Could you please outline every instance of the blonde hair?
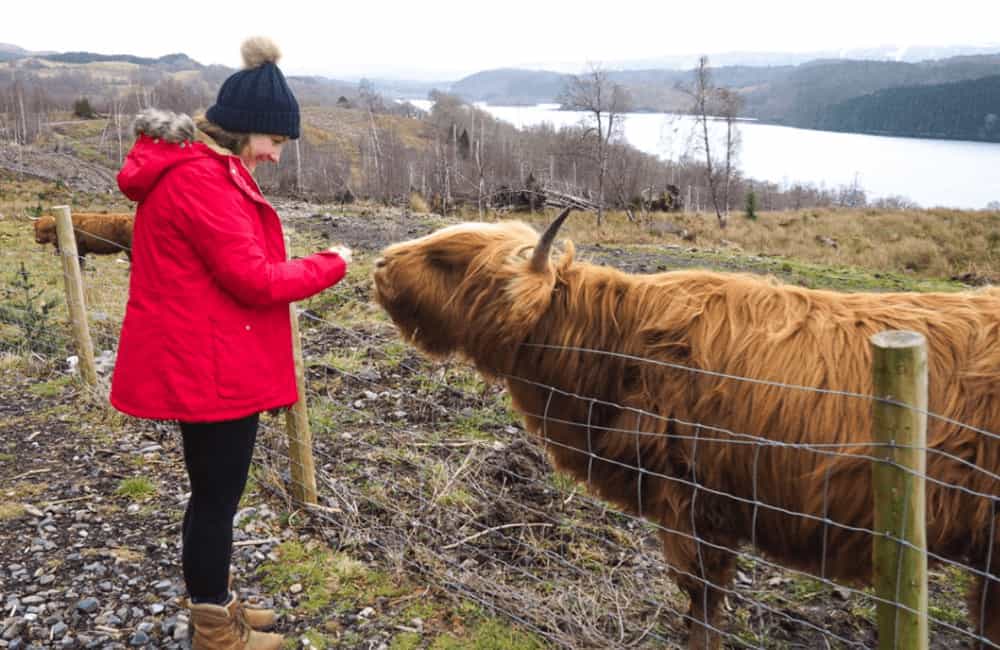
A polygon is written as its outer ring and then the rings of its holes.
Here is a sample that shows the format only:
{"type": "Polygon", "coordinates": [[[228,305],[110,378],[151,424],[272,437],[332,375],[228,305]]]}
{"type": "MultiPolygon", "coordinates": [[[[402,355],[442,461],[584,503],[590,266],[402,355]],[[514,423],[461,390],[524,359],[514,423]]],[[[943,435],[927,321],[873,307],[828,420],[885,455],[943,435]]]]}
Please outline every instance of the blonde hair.
{"type": "Polygon", "coordinates": [[[229,151],[238,156],[242,154],[249,142],[251,133],[237,133],[229,131],[209,120],[203,113],[195,117],[195,124],[198,129],[213,140],[219,146],[229,151]]]}

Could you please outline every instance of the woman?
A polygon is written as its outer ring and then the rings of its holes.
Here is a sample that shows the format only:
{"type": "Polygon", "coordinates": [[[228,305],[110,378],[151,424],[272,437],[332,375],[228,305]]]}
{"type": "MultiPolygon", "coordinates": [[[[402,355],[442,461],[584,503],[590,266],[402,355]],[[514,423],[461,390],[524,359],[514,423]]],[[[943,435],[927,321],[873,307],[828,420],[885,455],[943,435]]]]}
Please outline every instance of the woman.
{"type": "Polygon", "coordinates": [[[242,45],[245,68],[230,76],[221,87],[216,102],[196,124],[187,116],[161,111],[145,111],[135,120],[136,142],[117,178],[122,192],[138,203],[134,230],[130,290],[112,384],[111,403],[132,416],[179,421],[191,493],[182,528],[182,562],[196,650],[215,648],[278,649],[283,637],[256,631],[274,622],[273,611],[245,609],[228,587],[233,519],[247,479],[260,412],[293,404],[297,400],[288,305],[336,284],[345,275],[350,249],[338,247],[289,262],[278,215],[261,194],[251,174],[259,163],[278,163],[284,142],[300,135],[298,105],[277,64],[280,54],[272,41],[255,37],[242,45]]]}

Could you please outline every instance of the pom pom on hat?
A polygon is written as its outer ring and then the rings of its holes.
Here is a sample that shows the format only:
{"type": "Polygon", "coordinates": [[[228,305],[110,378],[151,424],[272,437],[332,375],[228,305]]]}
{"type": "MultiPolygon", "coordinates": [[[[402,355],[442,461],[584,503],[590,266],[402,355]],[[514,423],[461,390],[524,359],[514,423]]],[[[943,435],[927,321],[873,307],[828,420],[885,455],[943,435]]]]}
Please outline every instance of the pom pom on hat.
{"type": "Polygon", "coordinates": [[[266,63],[272,63],[277,64],[281,57],[281,51],[275,42],[268,38],[263,36],[257,36],[246,39],[241,46],[241,52],[244,69],[251,69],[256,68],[266,63]]]}

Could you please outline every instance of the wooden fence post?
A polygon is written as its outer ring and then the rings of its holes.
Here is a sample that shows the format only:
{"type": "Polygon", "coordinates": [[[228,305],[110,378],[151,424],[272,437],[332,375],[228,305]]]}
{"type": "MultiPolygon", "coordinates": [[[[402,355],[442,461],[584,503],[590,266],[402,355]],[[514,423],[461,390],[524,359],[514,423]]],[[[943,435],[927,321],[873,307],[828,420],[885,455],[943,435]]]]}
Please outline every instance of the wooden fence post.
{"type": "Polygon", "coordinates": [[[873,438],[877,445],[873,455],[880,460],[873,462],[874,530],[873,558],[875,592],[880,601],[876,603],[879,649],[927,650],[928,644],[928,605],[925,500],[927,402],[928,389],[926,340],[922,334],[906,331],[885,331],[872,336],[874,395],[877,399],[873,408],[873,438]]]}
{"type": "Polygon", "coordinates": [[[53,210],[57,229],[58,243],[62,261],[66,298],[73,335],[76,345],[82,377],[91,386],[97,386],[97,378],[93,347],[88,325],[81,272],[70,207],[66,206],[54,206],[53,210]]]}
{"type": "MultiPolygon", "coordinates": [[[[312,437],[309,423],[304,366],[298,316],[295,303],[289,305],[296,382],[299,399],[286,413],[286,427],[289,445],[289,458],[292,481],[292,496],[299,504],[314,505],[318,504],[314,459],[312,451],[312,437]]],[[[288,238],[286,237],[286,250],[288,247],[288,238]]]]}

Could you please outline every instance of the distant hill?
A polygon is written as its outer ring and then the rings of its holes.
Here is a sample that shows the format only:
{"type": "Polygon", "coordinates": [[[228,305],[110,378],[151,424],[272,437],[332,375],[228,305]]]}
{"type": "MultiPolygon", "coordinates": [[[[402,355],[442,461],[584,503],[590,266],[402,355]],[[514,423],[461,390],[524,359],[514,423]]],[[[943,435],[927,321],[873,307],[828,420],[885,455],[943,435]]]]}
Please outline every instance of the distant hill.
{"type": "Polygon", "coordinates": [[[1000,142],[1000,75],[946,84],[890,88],[849,100],[829,108],[819,117],[817,126],[826,130],[899,135],[929,138],[957,138],[995,142],[1000,142]]]}
{"type": "Polygon", "coordinates": [[[494,104],[530,104],[554,102],[564,87],[570,75],[555,72],[523,70],[510,68],[485,71],[470,75],[452,84],[449,91],[468,101],[483,101],[494,104]]]}
{"type": "Polygon", "coordinates": [[[806,128],[820,128],[820,122],[830,107],[856,97],[895,87],[933,85],[980,78],[1000,73],[1000,54],[986,56],[964,57],[918,63],[907,63],[880,61],[817,61],[786,69],[787,73],[779,76],[764,85],[742,89],[745,101],[745,115],[761,120],[806,128]]]}
{"type": "Polygon", "coordinates": [[[0,62],[19,59],[31,55],[31,53],[20,47],[12,44],[0,43],[0,62]]]}
{"type": "Polygon", "coordinates": [[[141,57],[124,54],[107,55],[88,52],[66,52],[40,55],[35,53],[34,57],[51,61],[74,64],[85,64],[99,62],[122,62],[148,66],[155,65],[165,65],[177,68],[200,68],[204,66],[182,53],[170,54],[156,58],[141,57]]]}
{"type": "MultiPolygon", "coordinates": [[[[926,96],[929,102],[938,92],[963,91],[967,87],[947,85],[1000,75],[1000,54],[980,54],[914,63],[879,60],[815,60],[796,65],[759,67],[753,66],[719,66],[711,69],[714,84],[735,89],[744,99],[743,115],[766,122],[806,128],[826,128],[851,129],[843,125],[856,123],[843,112],[831,113],[832,108],[854,99],[895,88],[914,88],[924,86],[945,86],[926,96]]],[[[495,104],[527,104],[556,102],[570,75],[548,71],[502,69],[477,73],[452,84],[451,91],[468,101],[485,101],[495,104]]],[[[609,78],[627,88],[632,96],[635,110],[682,112],[687,111],[691,100],[677,89],[690,84],[694,74],[689,70],[650,69],[646,70],[607,70],[609,78]]],[[[907,135],[913,133],[913,124],[893,128],[891,114],[874,130],[894,135],[907,135]]],[[[968,125],[945,128],[936,137],[967,138],[977,131],[968,125]]],[[[935,123],[929,116],[915,117],[923,109],[918,103],[908,109],[920,125],[935,123]]],[[[939,110],[940,102],[936,99],[925,110],[939,110]]]]}
{"type": "MultiPolygon", "coordinates": [[[[913,63],[962,56],[989,54],[1000,51],[1000,43],[989,46],[909,46],[887,45],[874,47],[833,50],[818,50],[810,52],[797,52],[735,51],[710,55],[713,64],[719,66],[745,66],[760,67],[793,66],[816,60],[867,60],[905,62],[913,63]]],[[[611,61],[606,62],[607,67],[614,70],[637,69],[665,69],[688,70],[697,65],[699,55],[682,55],[611,61]]]]}
{"type": "MultiPolygon", "coordinates": [[[[90,52],[32,52],[12,44],[0,44],[0,69],[18,70],[25,83],[43,85],[50,99],[67,106],[80,97],[89,97],[101,111],[110,110],[109,103],[113,97],[121,97],[136,92],[136,81],[147,91],[151,89],[162,107],[190,112],[205,108],[214,98],[219,85],[236,70],[222,65],[204,65],[183,53],[174,53],[154,58],[122,54],[102,54],[90,52]]],[[[319,77],[290,75],[287,79],[300,102],[305,105],[335,105],[340,96],[357,97],[357,84],[319,77]]]]}

